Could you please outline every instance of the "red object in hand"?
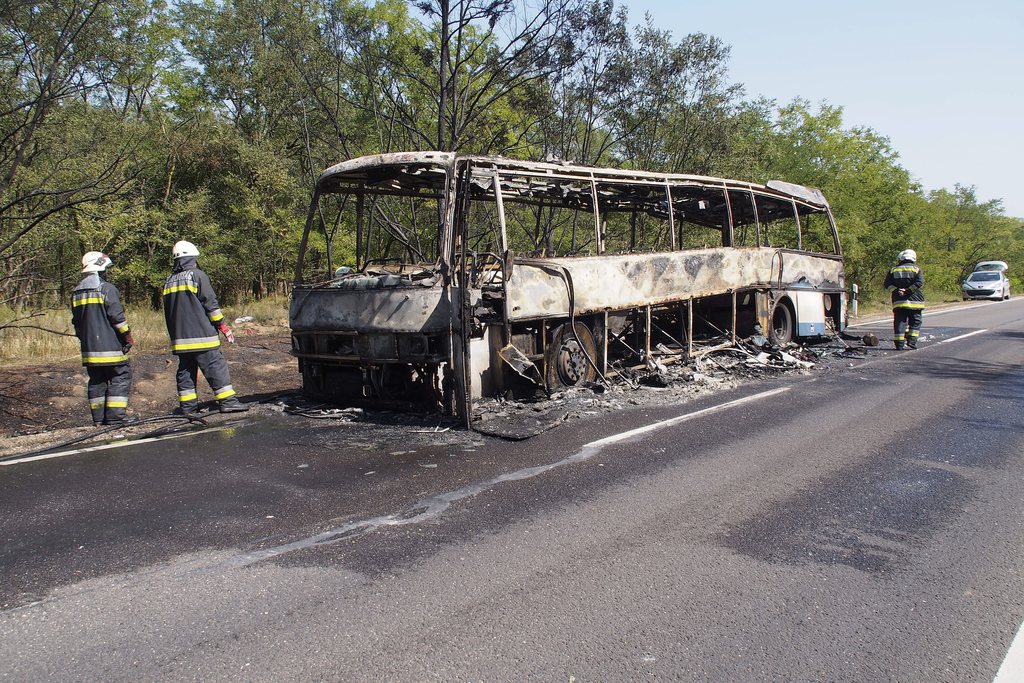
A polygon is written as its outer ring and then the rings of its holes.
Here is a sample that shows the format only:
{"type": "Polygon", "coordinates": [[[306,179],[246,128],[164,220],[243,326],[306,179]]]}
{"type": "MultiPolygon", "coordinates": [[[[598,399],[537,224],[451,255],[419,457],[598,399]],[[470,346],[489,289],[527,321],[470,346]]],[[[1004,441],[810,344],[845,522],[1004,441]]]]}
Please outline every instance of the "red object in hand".
{"type": "Polygon", "coordinates": [[[219,331],[224,334],[225,337],[228,342],[233,344],[235,341],[234,333],[226,323],[221,322],[218,326],[219,331]]]}

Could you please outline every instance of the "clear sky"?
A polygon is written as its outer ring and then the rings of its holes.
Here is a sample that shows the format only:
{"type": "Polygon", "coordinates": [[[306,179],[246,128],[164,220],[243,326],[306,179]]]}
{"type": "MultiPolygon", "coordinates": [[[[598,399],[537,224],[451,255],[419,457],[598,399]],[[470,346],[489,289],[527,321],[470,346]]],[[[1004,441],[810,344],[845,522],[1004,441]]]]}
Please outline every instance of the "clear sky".
{"type": "Polygon", "coordinates": [[[931,0],[856,0],[852,2],[793,0],[616,0],[616,5],[628,6],[633,23],[639,23],[648,12],[656,27],[671,31],[677,39],[696,31],[716,36],[731,46],[731,80],[744,84],[748,98],[763,95],[785,104],[796,97],[843,106],[845,126],[867,126],[888,137],[906,169],[928,190],[964,185],[975,186],[979,201],[1002,199],[1006,214],[1024,218],[1024,0],[931,0]]]}

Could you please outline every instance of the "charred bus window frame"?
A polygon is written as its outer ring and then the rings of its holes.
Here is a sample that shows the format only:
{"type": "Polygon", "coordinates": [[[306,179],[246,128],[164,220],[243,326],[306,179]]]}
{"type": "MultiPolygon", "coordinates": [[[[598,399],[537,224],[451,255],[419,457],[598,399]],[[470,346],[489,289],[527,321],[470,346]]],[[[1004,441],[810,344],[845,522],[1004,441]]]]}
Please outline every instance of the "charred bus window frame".
{"type": "Polygon", "coordinates": [[[300,250],[292,308],[293,341],[305,384],[329,391],[341,376],[362,386],[362,397],[372,401],[408,385],[421,394],[436,392],[431,401],[469,421],[473,399],[509,388],[508,383],[537,381],[548,391],[554,366],[580,345],[590,351],[572,362],[586,376],[613,374],[624,368],[642,368],[653,359],[669,362],[710,352],[771,323],[773,311],[787,310],[802,323],[808,310],[823,307],[841,325],[844,278],[838,233],[826,199],[815,189],[774,181],[761,185],[733,180],[429,152],[380,155],[344,162],[324,172],[315,189],[300,250]],[[367,270],[367,250],[380,226],[372,225],[374,196],[431,197],[436,200],[437,262],[421,264],[427,277],[385,269],[362,282],[300,284],[303,257],[322,194],[356,194],[357,269],[367,270]],[[828,216],[836,254],[808,253],[801,211],[828,216]],[[773,212],[795,223],[796,246],[772,247],[760,201],[771,202],[773,212]],[[512,219],[518,207],[565,214],[564,219],[543,215],[528,240],[517,239],[512,219]],[[473,215],[481,201],[487,204],[479,222],[473,215]],[[741,240],[737,224],[744,224],[748,237],[741,240]]]}

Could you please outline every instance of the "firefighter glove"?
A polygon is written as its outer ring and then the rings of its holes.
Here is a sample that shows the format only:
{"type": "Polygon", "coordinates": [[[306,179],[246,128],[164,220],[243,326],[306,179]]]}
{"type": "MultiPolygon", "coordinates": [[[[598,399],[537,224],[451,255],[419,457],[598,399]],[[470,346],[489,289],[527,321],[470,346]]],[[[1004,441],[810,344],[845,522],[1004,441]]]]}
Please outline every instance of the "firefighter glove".
{"type": "Polygon", "coordinates": [[[120,340],[122,344],[122,353],[128,353],[132,347],[134,343],[133,335],[130,330],[129,330],[120,335],[120,340]]]}
{"type": "Polygon", "coordinates": [[[230,343],[235,343],[235,337],[233,332],[230,328],[226,323],[221,322],[218,326],[219,331],[224,334],[226,340],[230,343]]]}

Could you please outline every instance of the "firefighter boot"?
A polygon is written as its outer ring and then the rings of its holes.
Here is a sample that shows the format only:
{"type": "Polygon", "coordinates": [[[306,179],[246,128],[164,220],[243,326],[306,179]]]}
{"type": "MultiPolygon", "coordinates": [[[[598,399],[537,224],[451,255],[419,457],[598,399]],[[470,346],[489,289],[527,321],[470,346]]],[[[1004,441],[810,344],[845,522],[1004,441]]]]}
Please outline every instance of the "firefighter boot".
{"type": "Polygon", "coordinates": [[[133,414],[131,415],[125,415],[119,418],[112,418],[108,417],[103,424],[109,426],[128,426],[139,422],[139,417],[133,414]]]}
{"type": "Polygon", "coordinates": [[[241,402],[233,396],[219,401],[219,411],[222,413],[231,413],[248,411],[250,407],[249,405],[241,402]]]}
{"type": "Polygon", "coordinates": [[[199,412],[200,406],[198,400],[190,400],[192,401],[180,402],[178,408],[174,410],[173,414],[184,416],[195,414],[199,412]]]}

